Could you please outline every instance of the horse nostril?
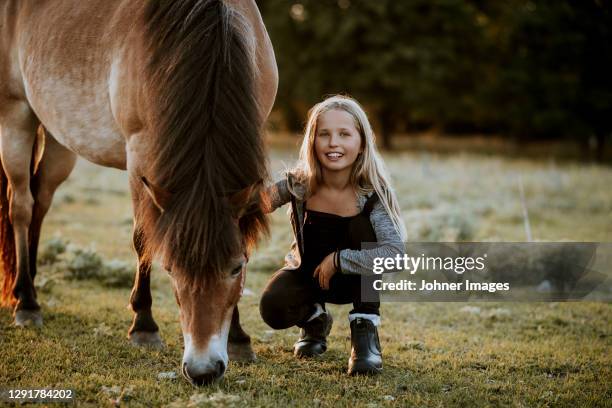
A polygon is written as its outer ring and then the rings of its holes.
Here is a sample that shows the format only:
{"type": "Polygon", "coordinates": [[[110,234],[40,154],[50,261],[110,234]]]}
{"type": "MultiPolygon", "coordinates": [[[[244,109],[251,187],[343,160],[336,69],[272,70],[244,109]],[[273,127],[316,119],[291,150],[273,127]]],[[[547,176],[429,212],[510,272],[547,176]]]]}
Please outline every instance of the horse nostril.
{"type": "Polygon", "coordinates": [[[225,369],[225,365],[222,361],[218,361],[215,365],[212,371],[204,374],[192,376],[189,372],[188,368],[186,363],[183,364],[182,372],[185,377],[196,386],[208,385],[209,384],[223,376],[225,369]]]}
{"type": "Polygon", "coordinates": [[[224,373],[225,369],[225,365],[223,361],[220,360],[216,363],[217,377],[221,377],[224,373]]]}

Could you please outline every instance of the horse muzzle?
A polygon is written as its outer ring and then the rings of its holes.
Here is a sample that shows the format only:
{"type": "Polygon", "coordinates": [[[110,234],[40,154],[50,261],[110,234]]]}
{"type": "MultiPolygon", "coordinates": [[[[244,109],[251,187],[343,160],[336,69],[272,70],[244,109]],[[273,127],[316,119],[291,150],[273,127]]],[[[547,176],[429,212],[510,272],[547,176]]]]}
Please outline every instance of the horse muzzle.
{"type": "Polygon", "coordinates": [[[186,379],[194,385],[199,386],[206,385],[222,378],[228,365],[229,361],[227,351],[227,336],[223,336],[213,335],[209,341],[207,347],[203,350],[198,350],[193,346],[191,335],[185,335],[185,350],[183,358],[182,372],[186,379]]]}
{"type": "Polygon", "coordinates": [[[214,363],[214,364],[211,370],[201,373],[191,371],[188,367],[187,363],[183,363],[182,372],[183,376],[192,384],[196,386],[202,386],[210,384],[222,378],[226,369],[226,365],[223,361],[219,360],[214,363]]]}

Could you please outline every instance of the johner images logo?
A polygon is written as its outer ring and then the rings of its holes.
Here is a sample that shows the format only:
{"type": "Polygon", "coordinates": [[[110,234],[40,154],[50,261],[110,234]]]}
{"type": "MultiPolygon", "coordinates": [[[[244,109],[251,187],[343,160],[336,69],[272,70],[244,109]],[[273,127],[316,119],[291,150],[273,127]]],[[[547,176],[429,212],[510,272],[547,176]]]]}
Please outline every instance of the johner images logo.
{"type": "Polygon", "coordinates": [[[446,301],[479,300],[545,301],[582,300],[612,300],[612,288],[609,284],[612,277],[612,244],[585,242],[536,242],[524,243],[502,242],[483,242],[479,243],[406,243],[404,253],[388,257],[376,256],[372,258],[371,268],[363,271],[362,298],[373,301],[446,301]]]}

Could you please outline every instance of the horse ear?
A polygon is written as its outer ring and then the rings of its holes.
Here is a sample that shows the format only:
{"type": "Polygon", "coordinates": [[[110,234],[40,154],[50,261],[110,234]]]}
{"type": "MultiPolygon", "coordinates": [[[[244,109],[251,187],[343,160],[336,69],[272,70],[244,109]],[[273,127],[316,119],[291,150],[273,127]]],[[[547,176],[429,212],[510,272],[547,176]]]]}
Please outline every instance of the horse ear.
{"type": "Polygon", "coordinates": [[[232,209],[234,219],[240,219],[245,213],[249,207],[249,205],[252,201],[253,195],[256,191],[258,186],[263,182],[261,180],[257,182],[248,186],[237,192],[233,194],[229,197],[229,202],[232,209]]]}
{"type": "Polygon", "coordinates": [[[146,177],[142,176],[141,180],[146,191],[151,198],[153,202],[162,214],[169,203],[171,196],[169,192],[156,186],[147,180],[146,177]]]}
{"type": "Polygon", "coordinates": [[[243,216],[247,209],[247,205],[250,200],[251,195],[254,189],[253,184],[231,195],[229,198],[230,205],[232,209],[232,214],[235,219],[239,219],[243,216]]]}

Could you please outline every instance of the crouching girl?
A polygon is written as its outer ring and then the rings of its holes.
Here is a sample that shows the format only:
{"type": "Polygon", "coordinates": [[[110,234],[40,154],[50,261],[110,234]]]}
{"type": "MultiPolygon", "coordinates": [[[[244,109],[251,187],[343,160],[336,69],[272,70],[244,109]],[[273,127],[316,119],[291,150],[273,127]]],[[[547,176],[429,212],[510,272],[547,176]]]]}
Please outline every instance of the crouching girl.
{"type": "Polygon", "coordinates": [[[272,211],[286,203],[291,202],[291,221],[295,238],[284,267],[274,274],[264,290],[260,304],[260,313],[265,322],[274,329],[285,329],[296,325],[301,328],[300,337],[294,346],[294,354],[299,357],[310,357],[322,354],[327,348],[327,339],[332,325],[332,316],[326,308],[326,303],[339,304],[353,303],[353,308],[349,314],[352,348],[348,366],[348,374],[373,374],[382,371],[382,357],[377,328],[380,324],[379,300],[376,293],[372,293],[364,300],[362,296],[362,275],[372,274],[373,259],[377,257],[394,257],[398,254],[403,255],[405,231],[398,204],[382,160],[375,146],[374,135],[365,112],[355,100],[344,96],[332,96],[314,106],[310,111],[297,166],[286,173],[286,177],[268,189],[272,211]],[[374,249],[361,249],[364,242],[377,242],[374,249]]]}

